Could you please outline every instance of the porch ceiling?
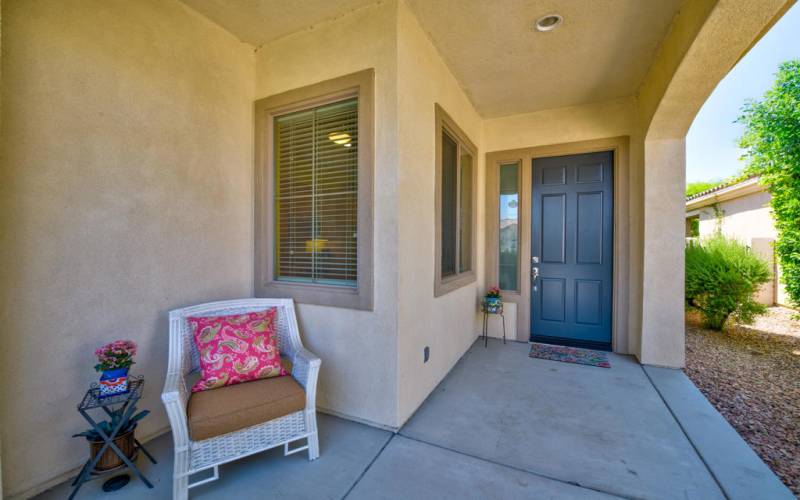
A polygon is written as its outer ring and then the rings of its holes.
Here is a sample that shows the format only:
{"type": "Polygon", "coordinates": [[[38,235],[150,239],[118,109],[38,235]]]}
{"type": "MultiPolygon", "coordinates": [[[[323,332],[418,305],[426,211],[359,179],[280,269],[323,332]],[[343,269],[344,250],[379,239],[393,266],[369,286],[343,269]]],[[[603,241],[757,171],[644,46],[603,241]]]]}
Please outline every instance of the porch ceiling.
{"type": "Polygon", "coordinates": [[[253,45],[258,46],[323,21],[343,15],[350,11],[375,3],[376,0],[243,0],[181,0],[186,4],[220,25],[242,41],[253,45]]]}
{"type": "Polygon", "coordinates": [[[598,1],[594,0],[542,0],[534,2],[523,0],[504,0],[500,2],[488,2],[484,0],[406,0],[480,113],[486,118],[607,100],[634,94],[643,80],[657,49],[680,5],[680,0],[643,1],[639,0],[598,1]],[[536,19],[553,12],[564,17],[563,24],[553,31],[544,33],[533,31],[532,26],[536,19]]]}
{"type": "MultiPolygon", "coordinates": [[[[487,118],[609,100],[634,94],[640,85],[658,48],[681,4],[681,0],[642,1],[638,0],[503,0],[495,3],[482,0],[405,0],[481,115],[487,118]],[[552,13],[563,15],[564,22],[552,32],[543,33],[532,30],[536,18],[552,13]]],[[[257,46],[377,2],[366,0],[181,0],[186,4],[220,25],[243,41],[257,46]]]]}

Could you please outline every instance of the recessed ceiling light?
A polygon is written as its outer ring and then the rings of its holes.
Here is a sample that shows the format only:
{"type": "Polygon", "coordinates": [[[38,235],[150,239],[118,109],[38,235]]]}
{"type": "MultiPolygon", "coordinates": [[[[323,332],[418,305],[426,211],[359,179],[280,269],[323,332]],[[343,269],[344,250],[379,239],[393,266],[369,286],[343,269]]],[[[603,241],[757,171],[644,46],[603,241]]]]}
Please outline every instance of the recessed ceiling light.
{"type": "Polygon", "coordinates": [[[535,31],[545,32],[552,31],[561,24],[563,20],[562,16],[555,14],[548,14],[537,19],[534,25],[535,31]]]}

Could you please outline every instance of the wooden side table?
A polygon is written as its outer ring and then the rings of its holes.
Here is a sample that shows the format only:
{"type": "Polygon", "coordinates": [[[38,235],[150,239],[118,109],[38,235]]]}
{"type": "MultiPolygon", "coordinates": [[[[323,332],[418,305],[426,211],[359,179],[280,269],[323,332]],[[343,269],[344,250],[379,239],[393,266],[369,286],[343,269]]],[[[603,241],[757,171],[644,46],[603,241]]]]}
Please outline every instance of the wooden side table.
{"type": "Polygon", "coordinates": [[[503,343],[506,344],[506,336],[505,321],[503,311],[503,304],[501,301],[498,306],[492,307],[488,307],[485,298],[481,300],[481,309],[483,313],[483,321],[482,334],[484,341],[485,347],[488,347],[488,320],[491,315],[499,315],[501,318],[503,329],[503,343]]]}

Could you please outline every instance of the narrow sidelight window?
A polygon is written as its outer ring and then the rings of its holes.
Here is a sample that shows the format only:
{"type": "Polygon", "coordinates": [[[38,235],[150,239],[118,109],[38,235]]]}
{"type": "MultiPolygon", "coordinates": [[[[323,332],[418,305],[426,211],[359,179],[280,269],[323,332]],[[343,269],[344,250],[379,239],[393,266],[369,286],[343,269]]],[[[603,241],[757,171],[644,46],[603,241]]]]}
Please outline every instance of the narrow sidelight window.
{"type": "Polygon", "coordinates": [[[499,205],[499,289],[509,291],[518,291],[519,259],[519,181],[520,168],[518,163],[500,165],[499,172],[499,184],[500,188],[499,205]]]}
{"type": "Polygon", "coordinates": [[[373,308],[373,192],[374,156],[374,71],[370,69],[271,96],[256,102],[255,201],[255,294],[259,297],[289,297],[300,303],[367,310],[373,308]]]}
{"type": "Polygon", "coordinates": [[[274,161],[276,178],[275,215],[275,279],[279,281],[300,282],[356,287],[357,280],[358,146],[358,99],[354,98],[275,117],[274,161]]]}
{"type": "Polygon", "coordinates": [[[436,216],[436,274],[434,284],[434,295],[439,296],[465,285],[475,280],[475,260],[473,251],[475,244],[475,164],[476,148],[472,143],[441,108],[436,105],[436,185],[437,193],[436,216]]]}

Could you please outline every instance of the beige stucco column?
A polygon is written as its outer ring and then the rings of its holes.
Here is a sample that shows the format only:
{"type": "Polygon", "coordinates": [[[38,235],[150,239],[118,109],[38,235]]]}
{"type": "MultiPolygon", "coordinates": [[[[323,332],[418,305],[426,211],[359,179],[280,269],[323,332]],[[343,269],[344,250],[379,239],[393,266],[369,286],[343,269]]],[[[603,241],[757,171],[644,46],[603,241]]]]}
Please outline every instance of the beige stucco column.
{"type": "Polygon", "coordinates": [[[645,141],[644,194],[643,288],[641,340],[639,358],[642,363],[672,367],[683,367],[685,362],[684,313],[684,229],[685,139],[660,139],[645,141]]]}

